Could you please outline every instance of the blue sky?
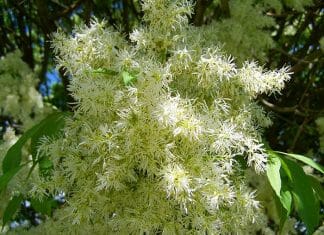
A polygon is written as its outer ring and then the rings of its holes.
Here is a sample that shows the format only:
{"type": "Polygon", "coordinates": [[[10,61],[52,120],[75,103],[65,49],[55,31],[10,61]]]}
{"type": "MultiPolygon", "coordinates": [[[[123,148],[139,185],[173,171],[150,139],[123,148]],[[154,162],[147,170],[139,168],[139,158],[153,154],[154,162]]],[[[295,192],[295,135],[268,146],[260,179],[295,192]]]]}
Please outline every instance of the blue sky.
{"type": "Polygon", "coordinates": [[[41,84],[39,89],[40,93],[44,96],[49,96],[51,93],[51,88],[54,84],[61,83],[61,80],[58,71],[55,69],[51,69],[53,70],[49,70],[46,74],[46,81],[41,84]]]}

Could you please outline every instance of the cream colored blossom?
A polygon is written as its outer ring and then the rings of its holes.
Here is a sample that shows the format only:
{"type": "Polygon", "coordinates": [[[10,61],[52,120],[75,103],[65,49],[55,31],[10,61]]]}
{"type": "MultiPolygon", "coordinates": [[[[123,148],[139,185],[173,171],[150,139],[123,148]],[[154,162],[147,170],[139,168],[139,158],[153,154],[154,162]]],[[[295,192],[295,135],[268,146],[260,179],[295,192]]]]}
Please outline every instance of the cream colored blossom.
{"type": "MultiPolygon", "coordinates": [[[[72,38],[59,33],[55,36],[54,43],[58,65],[67,67],[73,78],[70,89],[78,107],[73,117],[67,120],[63,138],[42,143],[40,149],[48,154],[54,163],[54,170],[51,182],[42,180],[35,183],[31,193],[53,192],[64,190],[68,195],[66,206],[55,212],[55,218],[48,226],[54,226],[57,233],[68,231],[72,233],[89,230],[96,233],[141,234],[145,233],[184,234],[213,234],[252,233],[265,226],[264,214],[242,173],[238,158],[243,157],[249,166],[258,173],[264,172],[267,157],[262,146],[260,129],[269,124],[269,118],[253,99],[259,94],[279,92],[289,77],[285,69],[277,71],[266,71],[252,61],[241,66],[235,65],[232,57],[227,56],[214,44],[213,37],[202,37],[210,34],[210,28],[194,28],[188,24],[188,17],[193,9],[189,1],[143,0],[142,4],[145,24],[140,26],[130,34],[131,44],[113,29],[105,27],[105,23],[93,21],[90,27],[83,26],[76,29],[72,38]],[[125,74],[133,77],[135,81],[128,85],[123,81],[125,74]]],[[[44,224],[38,231],[45,231],[48,225],[44,224]]]]}

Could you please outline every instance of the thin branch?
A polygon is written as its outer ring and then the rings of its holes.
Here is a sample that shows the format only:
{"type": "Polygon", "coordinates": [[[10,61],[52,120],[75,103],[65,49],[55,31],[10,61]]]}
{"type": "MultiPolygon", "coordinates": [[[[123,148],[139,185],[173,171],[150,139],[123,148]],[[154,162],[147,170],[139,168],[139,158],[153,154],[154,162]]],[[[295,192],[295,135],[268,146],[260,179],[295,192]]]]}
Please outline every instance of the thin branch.
{"type": "Polygon", "coordinates": [[[271,11],[266,12],[266,15],[272,17],[282,19],[282,18],[284,19],[289,16],[294,15],[298,15],[301,13],[297,11],[292,9],[293,10],[288,10],[284,12],[280,13],[278,13],[271,11]]]}
{"type": "Polygon", "coordinates": [[[293,113],[297,115],[305,117],[307,115],[303,113],[298,109],[298,105],[297,105],[290,107],[284,107],[276,106],[276,105],[271,103],[264,99],[260,99],[261,103],[267,107],[268,108],[276,112],[281,113],[293,113]]]}
{"type": "MultiPolygon", "coordinates": [[[[49,38],[45,36],[44,41],[44,51],[42,61],[42,65],[40,73],[40,80],[38,84],[38,89],[42,82],[43,83],[46,79],[46,74],[48,67],[49,60],[50,54],[50,40],[49,38]]],[[[46,90],[48,90],[48,87],[46,87],[46,90]]]]}
{"type": "Polygon", "coordinates": [[[74,106],[76,103],[71,93],[68,89],[70,84],[70,81],[68,76],[66,72],[66,68],[62,67],[59,69],[59,73],[62,80],[62,82],[64,89],[65,97],[67,97],[67,107],[69,110],[73,110],[74,106]]]}
{"type": "Polygon", "coordinates": [[[85,1],[83,0],[78,0],[66,8],[64,10],[53,15],[51,17],[52,20],[58,20],[60,18],[70,14],[71,13],[77,8],[85,1]]]}
{"type": "Polygon", "coordinates": [[[25,17],[27,15],[24,7],[17,7],[17,13],[15,17],[16,17],[19,34],[19,40],[21,44],[20,50],[21,49],[23,53],[23,60],[28,64],[30,68],[34,68],[35,63],[34,62],[33,52],[31,43],[30,42],[30,36],[27,36],[27,32],[26,32],[25,28],[27,25],[27,23],[25,17]]]}
{"type": "Polygon", "coordinates": [[[211,0],[197,0],[195,6],[193,20],[193,24],[196,26],[201,26],[203,24],[204,14],[204,13],[207,8],[212,2],[211,0]]]}
{"type": "Polygon", "coordinates": [[[305,89],[298,103],[298,106],[301,106],[303,103],[309,89],[311,85],[315,82],[316,76],[312,76],[311,79],[310,78],[305,89]]]}
{"type": "Polygon", "coordinates": [[[222,11],[222,15],[226,18],[229,18],[230,16],[229,0],[221,0],[220,3],[220,7],[222,11]]]}
{"type": "Polygon", "coordinates": [[[314,61],[302,59],[295,56],[294,55],[287,52],[281,48],[275,48],[272,50],[274,50],[281,53],[290,58],[290,59],[299,63],[303,63],[308,64],[313,62],[314,61]]]}
{"type": "Polygon", "coordinates": [[[123,9],[122,16],[123,20],[124,30],[127,36],[128,36],[130,31],[129,20],[129,4],[128,0],[122,0],[123,5],[123,9]]]}
{"type": "Polygon", "coordinates": [[[140,21],[140,17],[144,16],[143,15],[141,12],[137,11],[136,7],[133,0],[130,0],[130,8],[138,21],[140,21]]]}
{"type": "Polygon", "coordinates": [[[304,128],[308,121],[308,118],[305,118],[303,122],[299,127],[297,131],[295,136],[294,137],[293,141],[290,147],[287,151],[289,152],[293,152],[297,143],[298,140],[303,131],[304,128]]]}
{"type": "Polygon", "coordinates": [[[91,14],[93,9],[93,4],[91,0],[85,0],[84,6],[83,17],[87,26],[91,26],[90,25],[91,14]]]}
{"type": "Polygon", "coordinates": [[[320,50],[317,50],[312,53],[307,55],[306,55],[303,61],[300,61],[291,67],[290,70],[291,72],[296,73],[301,71],[305,68],[304,67],[308,65],[308,63],[303,62],[305,61],[309,61],[316,62],[316,60],[321,59],[322,53],[320,50]]]}

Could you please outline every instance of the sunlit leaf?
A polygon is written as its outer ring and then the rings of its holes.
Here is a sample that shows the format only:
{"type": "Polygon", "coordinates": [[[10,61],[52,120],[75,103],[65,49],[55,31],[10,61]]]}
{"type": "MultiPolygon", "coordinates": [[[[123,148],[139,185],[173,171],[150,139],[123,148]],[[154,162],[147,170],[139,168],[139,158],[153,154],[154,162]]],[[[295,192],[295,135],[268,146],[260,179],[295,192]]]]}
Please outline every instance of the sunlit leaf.
{"type": "Polygon", "coordinates": [[[102,74],[113,75],[117,75],[118,73],[118,72],[104,68],[100,68],[96,69],[92,71],[93,73],[102,74]]]}
{"type": "Polygon", "coordinates": [[[138,79],[135,76],[130,73],[126,71],[123,71],[122,74],[123,81],[125,85],[130,85],[136,81],[138,79]]]}
{"type": "Polygon", "coordinates": [[[288,217],[287,210],[283,207],[282,203],[279,198],[275,195],[274,194],[274,199],[277,212],[280,219],[279,229],[279,231],[280,229],[279,234],[281,234],[281,229],[283,228],[286,221],[288,217]]]}
{"type": "Polygon", "coordinates": [[[281,162],[281,166],[283,170],[289,179],[292,180],[292,174],[289,167],[287,165],[285,161],[283,161],[280,157],[281,162]]]}
{"type": "Polygon", "coordinates": [[[280,197],[281,183],[280,170],[281,166],[281,162],[279,158],[274,154],[270,154],[268,160],[267,164],[267,168],[266,173],[270,184],[278,197],[280,197]]]}
{"type": "Polygon", "coordinates": [[[311,159],[302,155],[295,154],[282,152],[277,152],[277,153],[288,156],[295,159],[300,161],[312,167],[320,172],[324,174],[324,167],[315,162],[311,159]]]}
{"type": "Polygon", "coordinates": [[[308,234],[312,233],[319,222],[319,210],[320,212],[319,202],[315,196],[313,190],[309,177],[305,174],[303,170],[298,164],[291,160],[285,158],[281,158],[282,162],[286,163],[286,165],[292,177],[290,182],[292,187],[291,192],[293,196],[294,203],[298,214],[307,227],[308,234]]]}
{"type": "Polygon", "coordinates": [[[290,191],[285,189],[286,190],[282,190],[280,196],[280,201],[282,205],[285,209],[287,211],[287,215],[288,217],[291,212],[292,204],[292,195],[290,191]]]}

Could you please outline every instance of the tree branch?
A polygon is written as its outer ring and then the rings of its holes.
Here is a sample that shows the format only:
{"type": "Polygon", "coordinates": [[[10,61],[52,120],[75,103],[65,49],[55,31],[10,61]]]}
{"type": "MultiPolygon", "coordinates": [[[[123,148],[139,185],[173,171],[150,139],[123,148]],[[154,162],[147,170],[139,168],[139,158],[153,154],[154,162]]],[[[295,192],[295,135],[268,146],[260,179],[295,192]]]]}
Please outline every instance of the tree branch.
{"type": "Polygon", "coordinates": [[[291,145],[287,151],[288,152],[294,152],[295,147],[299,138],[302,133],[304,128],[308,121],[308,118],[305,118],[303,122],[299,127],[297,131],[295,136],[294,137],[293,141],[291,145]]]}
{"type": "Polygon", "coordinates": [[[204,13],[206,9],[212,2],[212,0],[197,0],[196,4],[195,4],[193,20],[193,24],[196,26],[201,26],[203,23],[204,13]]]}
{"type": "Polygon", "coordinates": [[[123,5],[123,9],[122,16],[123,20],[124,30],[128,38],[128,36],[130,31],[129,20],[129,5],[128,0],[122,0],[123,5]]]}
{"type": "Polygon", "coordinates": [[[67,15],[71,13],[85,1],[86,0],[78,0],[66,8],[62,11],[55,14],[51,16],[51,20],[58,20],[58,19],[67,15]]]}
{"type": "Polygon", "coordinates": [[[74,104],[76,103],[73,97],[69,91],[68,90],[68,89],[70,82],[68,75],[66,73],[66,68],[62,67],[59,70],[60,76],[62,80],[62,82],[64,89],[65,96],[67,97],[67,107],[69,110],[73,110],[74,104]]]}
{"type": "Polygon", "coordinates": [[[297,105],[290,107],[282,107],[276,106],[276,105],[271,103],[266,100],[261,98],[260,100],[263,105],[272,110],[279,113],[293,113],[297,115],[305,117],[307,115],[303,113],[298,109],[298,105],[297,105]]]}

